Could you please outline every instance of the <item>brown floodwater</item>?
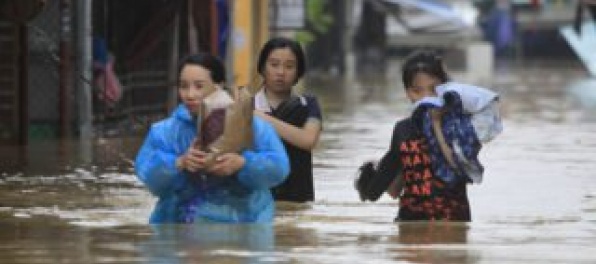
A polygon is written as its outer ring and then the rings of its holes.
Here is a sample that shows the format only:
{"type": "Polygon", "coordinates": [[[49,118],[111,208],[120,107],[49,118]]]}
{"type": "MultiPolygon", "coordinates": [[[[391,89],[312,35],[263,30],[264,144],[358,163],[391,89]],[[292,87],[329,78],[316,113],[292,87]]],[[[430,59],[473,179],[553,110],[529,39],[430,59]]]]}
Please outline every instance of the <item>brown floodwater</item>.
{"type": "Polygon", "coordinates": [[[148,225],[147,220],[155,200],[135,177],[131,164],[140,141],[136,138],[104,138],[87,141],[48,142],[35,140],[25,149],[2,147],[0,153],[0,263],[488,263],[596,263],[593,251],[596,240],[596,126],[595,118],[596,87],[581,65],[571,62],[527,63],[522,66],[499,67],[490,86],[502,95],[505,132],[483,148],[480,158],[486,169],[483,183],[469,186],[473,221],[469,223],[392,223],[397,211],[397,201],[385,196],[375,203],[361,203],[352,185],[356,170],[363,161],[380,157],[388,146],[394,122],[407,115],[409,109],[395,65],[390,65],[387,76],[354,80],[316,80],[308,83],[309,91],[317,95],[324,109],[324,132],[315,153],[316,201],[303,205],[279,203],[276,221],[271,225],[148,225]]]}

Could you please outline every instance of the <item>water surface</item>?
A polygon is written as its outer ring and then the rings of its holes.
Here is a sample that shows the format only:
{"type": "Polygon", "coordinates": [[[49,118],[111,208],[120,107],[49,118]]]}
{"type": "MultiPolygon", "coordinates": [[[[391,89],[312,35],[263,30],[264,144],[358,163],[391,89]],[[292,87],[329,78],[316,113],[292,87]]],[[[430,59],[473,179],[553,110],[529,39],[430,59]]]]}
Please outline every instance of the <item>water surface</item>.
{"type": "Polygon", "coordinates": [[[588,76],[579,65],[571,63],[561,66],[539,63],[527,63],[524,68],[501,68],[490,86],[502,95],[505,132],[483,148],[480,158],[486,169],[483,184],[469,186],[473,223],[393,223],[398,201],[385,196],[375,203],[361,203],[352,185],[356,170],[363,161],[378,158],[387,150],[394,122],[407,115],[409,106],[397,76],[344,81],[324,80],[309,83],[310,92],[317,94],[325,111],[324,130],[320,143],[315,152],[316,202],[304,205],[278,203],[278,216],[274,225],[176,225],[148,226],[147,219],[155,201],[134,176],[130,163],[140,142],[138,138],[102,138],[87,142],[34,142],[26,149],[2,147],[3,167],[0,183],[0,262],[5,263],[436,263],[596,263],[596,256],[592,253],[596,239],[596,123],[589,119],[595,112],[585,103],[592,88],[569,87],[588,76]]]}

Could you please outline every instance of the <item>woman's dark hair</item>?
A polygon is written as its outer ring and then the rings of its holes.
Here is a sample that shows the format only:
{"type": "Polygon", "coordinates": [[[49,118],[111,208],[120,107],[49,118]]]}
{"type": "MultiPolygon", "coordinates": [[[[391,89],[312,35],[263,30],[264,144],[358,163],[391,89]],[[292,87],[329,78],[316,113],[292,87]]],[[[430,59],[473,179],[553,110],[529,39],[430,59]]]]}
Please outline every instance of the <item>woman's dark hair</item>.
{"type": "Polygon", "coordinates": [[[271,53],[276,49],[285,48],[289,48],[296,57],[297,65],[297,69],[296,78],[294,82],[295,83],[304,75],[305,69],[305,56],[300,44],[296,41],[287,38],[281,37],[276,37],[271,39],[265,43],[260,53],[258,61],[257,70],[259,74],[264,75],[265,65],[271,53]]]}
{"type": "Polygon", "coordinates": [[[420,50],[422,51],[417,51],[407,57],[405,62],[402,68],[402,79],[405,90],[412,86],[413,80],[417,73],[425,73],[438,78],[442,83],[449,81],[449,76],[445,71],[441,57],[432,51],[426,50],[420,50]]]}
{"type": "Polygon", "coordinates": [[[197,65],[203,67],[209,71],[212,79],[214,83],[224,83],[226,76],[225,68],[223,63],[220,59],[215,56],[208,53],[201,52],[196,54],[190,55],[186,57],[181,60],[179,65],[177,77],[179,80],[182,69],[187,65],[197,65]]]}

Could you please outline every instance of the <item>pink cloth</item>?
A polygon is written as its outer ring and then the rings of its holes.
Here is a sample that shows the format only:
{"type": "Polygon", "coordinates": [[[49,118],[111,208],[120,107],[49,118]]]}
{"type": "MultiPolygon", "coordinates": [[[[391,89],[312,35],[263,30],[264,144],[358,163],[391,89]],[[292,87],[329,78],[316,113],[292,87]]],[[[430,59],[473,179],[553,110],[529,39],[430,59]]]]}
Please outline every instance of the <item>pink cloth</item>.
{"type": "Polygon", "coordinates": [[[122,95],[122,90],[120,82],[117,77],[113,69],[113,60],[109,60],[107,64],[104,65],[99,63],[95,63],[95,67],[99,72],[95,80],[95,83],[99,90],[98,95],[99,98],[109,104],[115,104],[121,99],[122,95]]]}

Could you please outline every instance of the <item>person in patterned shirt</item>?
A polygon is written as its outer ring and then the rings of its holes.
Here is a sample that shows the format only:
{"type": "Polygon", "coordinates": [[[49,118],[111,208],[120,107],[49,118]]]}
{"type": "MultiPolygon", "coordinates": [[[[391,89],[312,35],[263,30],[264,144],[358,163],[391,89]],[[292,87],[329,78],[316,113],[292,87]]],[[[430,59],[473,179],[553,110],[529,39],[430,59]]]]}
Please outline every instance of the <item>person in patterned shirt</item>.
{"type": "Polygon", "coordinates": [[[396,123],[389,149],[377,164],[366,162],[360,169],[360,174],[356,181],[356,188],[360,195],[360,199],[364,201],[377,201],[386,190],[395,198],[400,197],[400,207],[396,221],[433,220],[470,221],[471,217],[465,182],[460,182],[454,186],[449,186],[441,179],[435,176],[430,157],[427,141],[412,119],[408,117],[396,123]]]}
{"type": "Polygon", "coordinates": [[[366,162],[361,166],[359,175],[354,184],[362,201],[377,201],[386,190],[393,198],[400,198],[400,207],[396,221],[435,220],[458,221],[471,221],[471,215],[467,192],[467,183],[480,181],[483,168],[476,160],[481,141],[486,143],[500,133],[502,129],[496,103],[498,96],[490,91],[477,87],[450,82],[439,57],[430,52],[418,52],[408,58],[403,68],[403,80],[407,96],[415,106],[415,111],[411,116],[397,122],[394,128],[391,143],[387,152],[378,163],[366,162]],[[440,85],[447,86],[445,94],[455,95],[457,100],[448,100],[448,97],[443,98],[437,90],[440,85]],[[453,109],[448,101],[455,101],[459,107],[459,117],[445,113],[453,109]],[[435,108],[427,107],[428,115],[419,115],[421,102],[427,106],[436,102],[435,108]],[[470,137],[475,144],[459,145],[455,143],[463,137],[470,137]],[[468,150],[458,154],[453,147],[468,150]],[[480,122],[473,122],[474,116],[479,117],[480,122]],[[462,118],[453,122],[447,118],[462,118]],[[471,164],[477,166],[470,171],[471,164]],[[441,119],[443,124],[434,122],[441,119]],[[470,175],[475,171],[480,175],[470,175]],[[445,128],[446,122],[452,125],[445,128]]]}

